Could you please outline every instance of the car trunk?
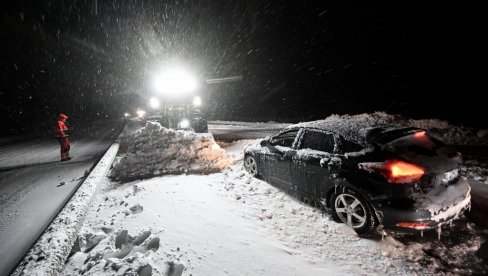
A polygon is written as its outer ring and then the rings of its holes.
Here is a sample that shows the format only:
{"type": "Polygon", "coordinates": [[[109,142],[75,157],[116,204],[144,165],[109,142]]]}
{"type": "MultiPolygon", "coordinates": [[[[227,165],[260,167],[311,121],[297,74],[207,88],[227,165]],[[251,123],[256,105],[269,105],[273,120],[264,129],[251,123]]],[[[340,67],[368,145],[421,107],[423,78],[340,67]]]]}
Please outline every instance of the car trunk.
{"type": "Polygon", "coordinates": [[[457,182],[459,178],[459,168],[462,161],[461,155],[456,151],[435,138],[431,137],[423,131],[421,131],[393,140],[385,145],[384,149],[395,154],[405,161],[421,167],[426,171],[420,181],[420,188],[425,192],[444,186],[444,187],[457,182]]]}

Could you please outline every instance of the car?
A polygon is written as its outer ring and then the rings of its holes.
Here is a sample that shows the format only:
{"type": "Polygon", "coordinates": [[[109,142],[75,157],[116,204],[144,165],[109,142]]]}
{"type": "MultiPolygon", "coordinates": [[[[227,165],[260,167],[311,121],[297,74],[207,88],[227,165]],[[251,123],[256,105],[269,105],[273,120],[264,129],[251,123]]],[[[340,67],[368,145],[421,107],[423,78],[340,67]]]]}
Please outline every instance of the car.
{"type": "Polygon", "coordinates": [[[265,181],[308,203],[318,206],[331,213],[334,220],[347,224],[359,234],[369,233],[383,229],[399,232],[415,232],[437,229],[462,215],[470,206],[470,186],[460,174],[461,154],[431,135],[423,129],[395,124],[380,124],[359,120],[321,120],[292,125],[275,134],[247,146],[244,150],[244,167],[248,173],[265,181]]]}

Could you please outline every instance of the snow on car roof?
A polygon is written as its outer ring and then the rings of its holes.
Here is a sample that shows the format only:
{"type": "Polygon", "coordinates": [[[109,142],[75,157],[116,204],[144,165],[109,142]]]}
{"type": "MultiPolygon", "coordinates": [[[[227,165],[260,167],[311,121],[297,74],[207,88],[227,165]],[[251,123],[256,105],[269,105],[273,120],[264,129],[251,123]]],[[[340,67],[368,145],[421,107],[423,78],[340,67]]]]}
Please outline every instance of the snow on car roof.
{"type": "Polygon", "coordinates": [[[346,139],[364,146],[373,143],[383,143],[388,142],[395,138],[420,130],[419,128],[411,127],[398,124],[390,124],[378,123],[362,120],[341,119],[337,120],[320,120],[300,123],[288,126],[286,129],[301,128],[314,128],[334,132],[342,136],[346,139]]]}

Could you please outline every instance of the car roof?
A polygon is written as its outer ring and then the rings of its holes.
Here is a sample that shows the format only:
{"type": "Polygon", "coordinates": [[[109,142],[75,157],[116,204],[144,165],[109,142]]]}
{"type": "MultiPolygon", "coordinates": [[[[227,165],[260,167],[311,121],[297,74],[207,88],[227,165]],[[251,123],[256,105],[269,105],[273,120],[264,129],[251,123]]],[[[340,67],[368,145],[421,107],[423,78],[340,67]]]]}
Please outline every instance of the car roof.
{"type": "Polygon", "coordinates": [[[421,130],[418,128],[396,124],[382,124],[364,120],[344,119],[340,119],[338,120],[320,120],[300,123],[288,126],[286,129],[306,128],[311,129],[317,129],[336,133],[342,136],[346,139],[361,145],[364,146],[372,144],[381,144],[389,142],[395,139],[421,130]]]}

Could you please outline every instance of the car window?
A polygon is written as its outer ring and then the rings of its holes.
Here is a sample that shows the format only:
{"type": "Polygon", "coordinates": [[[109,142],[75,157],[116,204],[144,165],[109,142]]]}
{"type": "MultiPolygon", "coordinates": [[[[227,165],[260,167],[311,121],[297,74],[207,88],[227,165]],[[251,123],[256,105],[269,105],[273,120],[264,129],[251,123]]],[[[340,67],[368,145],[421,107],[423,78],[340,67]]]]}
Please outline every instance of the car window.
{"type": "Polygon", "coordinates": [[[270,141],[270,143],[274,146],[292,147],[293,145],[293,143],[298,133],[298,130],[293,130],[286,132],[282,133],[277,136],[273,137],[270,141]]]}
{"type": "Polygon", "coordinates": [[[306,131],[304,135],[304,137],[300,147],[302,149],[309,149],[326,152],[333,153],[334,151],[334,138],[332,134],[315,131],[306,131]]]}

